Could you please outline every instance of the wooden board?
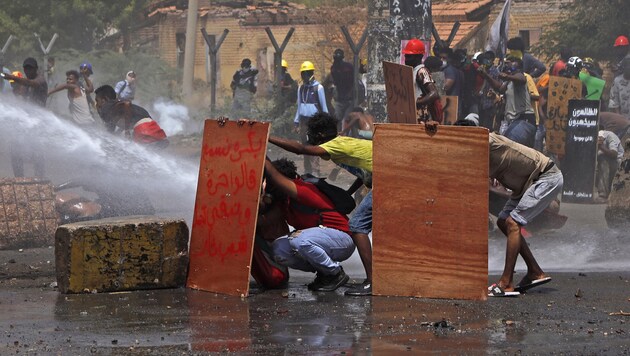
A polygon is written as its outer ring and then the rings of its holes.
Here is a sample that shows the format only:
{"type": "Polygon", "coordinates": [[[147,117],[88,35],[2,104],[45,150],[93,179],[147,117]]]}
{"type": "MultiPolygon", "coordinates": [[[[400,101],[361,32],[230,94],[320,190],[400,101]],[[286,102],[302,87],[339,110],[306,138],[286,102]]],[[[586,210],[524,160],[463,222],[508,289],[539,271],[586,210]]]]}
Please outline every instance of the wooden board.
{"type": "Polygon", "coordinates": [[[413,79],[413,68],[403,65],[391,62],[383,61],[383,70],[385,81],[385,85],[387,96],[387,106],[388,122],[393,123],[417,123],[417,116],[415,104],[415,95],[413,79]]]}
{"type": "Polygon", "coordinates": [[[269,130],[269,123],[259,123],[239,125],[236,121],[229,121],[222,127],[216,120],[206,120],[204,130],[200,168],[191,238],[190,265],[187,287],[236,296],[248,295],[250,269],[263,170],[269,130]]]}
{"type": "Polygon", "coordinates": [[[547,152],[563,156],[565,153],[565,147],[566,127],[569,116],[569,100],[574,99],[580,99],[582,96],[582,84],[579,80],[555,76],[551,76],[549,83],[548,101],[547,108],[548,117],[545,123],[546,129],[546,142],[547,152]]]}
{"type": "Polygon", "coordinates": [[[188,264],[188,227],[182,219],[161,218],[153,216],[134,216],[102,219],[63,225],[58,228],[55,235],[55,261],[57,280],[60,292],[65,293],[81,293],[85,291],[107,292],[144,289],[174,288],[183,286],[186,280],[188,264]]]}
{"type": "Polygon", "coordinates": [[[376,125],[374,136],[373,209],[373,294],[380,295],[485,300],[487,296],[488,250],[488,131],[484,128],[440,126],[436,135],[429,136],[422,125],[376,125]]]}
{"type": "Polygon", "coordinates": [[[566,129],[565,155],[562,164],[562,171],[564,178],[562,197],[562,202],[581,203],[593,203],[593,190],[595,182],[595,174],[598,146],[598,128],[600,104],[600,100],[569,100],[569,118],[566,129]]]}
{"type": "MultiPolygon", "coordinates": [[[[630,227],[630,144],[630,140],[622,140],[625,151],[622,161],[616,175],[613,179],[607,207],[605,211],[605,218],[609,228],[629,231],[630,227]]],[[[628,139],[628,134],[623,137],[628,139]]]]}
{"type": "Polygon", "coordinates": [[[443,124],[448,125],[452,125],[457,121],[458,117],[458,96],[441,96],[440,99],[443,108],[444,114],[444,119],[443,124]]]}

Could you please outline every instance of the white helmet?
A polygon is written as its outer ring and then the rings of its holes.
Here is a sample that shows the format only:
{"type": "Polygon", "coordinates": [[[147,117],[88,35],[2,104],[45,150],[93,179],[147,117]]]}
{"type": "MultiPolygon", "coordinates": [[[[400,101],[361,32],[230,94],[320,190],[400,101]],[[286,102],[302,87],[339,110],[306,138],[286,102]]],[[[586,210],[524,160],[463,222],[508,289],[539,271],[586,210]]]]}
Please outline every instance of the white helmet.
{"type": "Polygon", "coordinates": [[[472,61],[478,62],[479,58],[483,53],[481,52],[476,52],[472,57],[472,61]]]}
{"type": "Polygon", "coordinates": [[[581,70],[583,66],[583,62],[579,57],[573,56],[575,57],[570,57],[568,61],[567,62],[567,66],[570,67],[578,69],[576,70],[581,70]]]}

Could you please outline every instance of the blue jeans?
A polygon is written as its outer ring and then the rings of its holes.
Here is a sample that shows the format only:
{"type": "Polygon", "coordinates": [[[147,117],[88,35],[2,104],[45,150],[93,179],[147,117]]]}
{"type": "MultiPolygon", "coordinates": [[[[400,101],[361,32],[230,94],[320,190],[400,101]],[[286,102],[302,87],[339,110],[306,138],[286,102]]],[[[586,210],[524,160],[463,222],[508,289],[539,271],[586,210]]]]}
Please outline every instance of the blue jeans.
{"type": "Polygon", "coordinates": [[[323,227],[315,227],[297,231],[287,236],[280,237],[273,242],[272,246],[275,260],[280,264],[296,269],[309,272],[320,272],[325,275],[332,275],[337,274],[340,270],[340,262],[349,258],[355,250],[355,246],[351,237],[345,232],[331,228],[323,227]]]}
{"type": "Polygon", "coordinates": [[[349,228],[352,233],[358,233],[369,234],[372,230],[372,190],[370,190],[355,210],[349,222],[349,228]]]}
{"type": "Polygon", "coordinates": [[[537,128],[531,123],[524,119],[516,119],[511,122],[503,135],[511,140],[529,147],[533,148],[534,146],[537,128]]]}
{"type": "Polygon", "coordinates": [[[537,130],[535,136],[535,143],[534,147],[537,151],[542,152],[543,152],[544,148],[544,141],[546,134],[546,129],[544,123],[541,121],[537,128],[537,130]]]}

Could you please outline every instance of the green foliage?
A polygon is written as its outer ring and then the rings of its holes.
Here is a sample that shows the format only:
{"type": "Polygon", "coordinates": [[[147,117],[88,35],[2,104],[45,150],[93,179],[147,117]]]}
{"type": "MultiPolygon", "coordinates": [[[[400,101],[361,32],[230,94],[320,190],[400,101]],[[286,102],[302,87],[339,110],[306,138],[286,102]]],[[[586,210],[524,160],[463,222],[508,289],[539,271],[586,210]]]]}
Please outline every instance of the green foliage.
{"type": "Polygon", "coordinates": [[[46,47],[55,32],[59,37],[52,50],[60,48],[71,48],[83,51],[92,51],[101,39],[112,32],[120,31],[124,34],[129,32],[133,25],[144,16],[142,12],[150,0],[23,0],[21,1],[4,1],[0,9],[0,46],[4,45],[4,41],[11,35],[17,36],[17,40],[8,49],[7,58],[10,62],[17,63],[27,56],[41,55],[39,43],[32,33],[38,33],[46,47]]]}
{"type": "Polygon", "coordinates": [[[574,2],[563,6],[564,17],[545,30],[538,44],[531,51],[551,57],[555,56],[561,47],[571,48],[576,55],[603,60],[613,59],[614,55],[611,50],[616,37],[620,35],[628,35],[628,19],[630,19],[630,1],[626,0],[575,0],[574,2]]]}

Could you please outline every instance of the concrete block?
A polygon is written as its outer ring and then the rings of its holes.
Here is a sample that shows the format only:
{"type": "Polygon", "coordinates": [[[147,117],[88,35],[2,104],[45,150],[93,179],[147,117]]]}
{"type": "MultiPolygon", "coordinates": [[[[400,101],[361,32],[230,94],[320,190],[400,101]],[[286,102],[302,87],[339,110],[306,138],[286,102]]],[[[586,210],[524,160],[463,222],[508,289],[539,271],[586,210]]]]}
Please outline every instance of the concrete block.
{"type": "Polygon", "coordinates": [[[57,282],[61,293],[79,293],[87,291],[107,292],[144,289],[172,288],[183,286],[186,281],[189,259],[188,254],[189,230],[184,220],[145,216],[131,216],[104,219],[75,223],[59,226],[55,235],[55,251],[57,282]]]}
{"type": "Polygon", "coordinates": [[[58,217],[56,213],[53,188],[49,181],[36,178],[5,178],[0,180],[0,249],[12,249],[49,246],[54,243],[54,234],[58,224],[58,217]]]}

